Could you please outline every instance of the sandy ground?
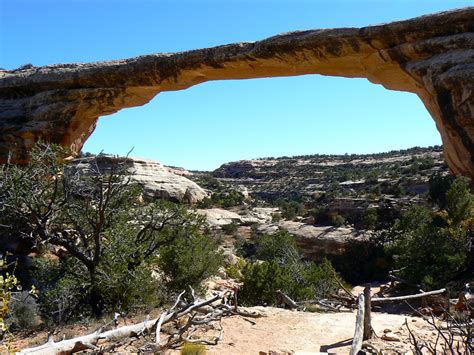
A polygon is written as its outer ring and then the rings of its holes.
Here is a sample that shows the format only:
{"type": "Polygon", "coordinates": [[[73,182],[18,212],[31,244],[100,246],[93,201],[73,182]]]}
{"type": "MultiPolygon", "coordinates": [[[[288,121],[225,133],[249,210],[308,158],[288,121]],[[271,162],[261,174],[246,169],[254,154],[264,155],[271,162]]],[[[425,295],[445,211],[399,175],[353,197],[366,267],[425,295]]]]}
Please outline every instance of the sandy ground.
{"type": "MultiPolygon", "coordinates": [[[[343,354],[348,354],[354,333],[356,312],[332,313],[313,313],[292,311],[274,308],[255,307],[251,309],[265,313],[265,317],[251,320],[254,324],[240,317],[227,318],[223,321],[224,335],[222,341],[216,346],[207,346],[208,354],[259,354],[259,352],[293,352],[297,354],[314,354],[320,352],[343,354]]],[[[410,349],[407,330],[404,324],[406,318],[411,328],[424,337],[431,335],[431,330],[421,318],[417,318],[398,315],[378,313],[372,313],[373,317],[372,326],[379,337],[383,335],[385,331],[390,330],[389,334],[401,340],[399,341],[383,341],[379,338],[375,338],[372,342],[375,348],[396,351],[406,353],[410,349]]]]}

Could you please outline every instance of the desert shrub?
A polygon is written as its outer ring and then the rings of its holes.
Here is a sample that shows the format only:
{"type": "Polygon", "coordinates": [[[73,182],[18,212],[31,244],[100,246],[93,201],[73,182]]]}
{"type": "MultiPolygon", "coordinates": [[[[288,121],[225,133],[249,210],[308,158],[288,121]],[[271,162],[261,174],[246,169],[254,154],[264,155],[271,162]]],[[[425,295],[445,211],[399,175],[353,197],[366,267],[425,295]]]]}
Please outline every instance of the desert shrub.
{"type": "Polygon", "coordinates": [[[256,251],[255,243],[251,241],[246,240],[245,238],[240,235],[237,235],[237,236],[234,243],[234,247],[236,255],[241,257],[248,258],[254,255],[256,251]]]}
{"type": "Polygon", "coordinates": [[[429,195],[433,202],[434,202],[441,208],[445,208],[447,203],[446,198],[446,194],[450,188],[452,184],[454,179],[452,175],[446,175],[436,174],[430,178],[429,183],[429,195]]]}
{"type": "Polygon", "coordinates": [[[402,218],[395,223],[391,230],[391,241],[387,243],[386,248],[393,257],[396,267],[401,269],[402,276],[413,283],[421,283],[426,289],[442,286],[466,268],[469,260],[472,238],[473,204],[473,197],[470,193],[468,182],[462,178],[457,178],[446,192],[444,197],[440,197],[441,204],[446,208],[435,212],[420,206],[415,206],[403,214],[402,218]]]}
{"type": "Polygon", "coordinates": [[[362,217],[363,227],[363,228],[368,229],[374,229],[377,227],[378,221],[378,212],[376,208],[368,208],[364,213],[362,217]]]}
{"type": "Polygon", "coordinates": [[[345,224],[346,222],[345,218],[336,211],[332,211],[328,208],[324,206],[319,206],[321,207],[316,207],[311,210],[307,215],[314,217],[316,224],[323,225],[329,225],[339,227],[345,224]]]}
{"type": "Polygon", "coordinates": [[[319,297],[323,298],[338,290],[338,285],[335,279],[336,273],[329,261],[325,260],[320,265],[310,262],[300,262],[296,264],[288,265],[281,265],[275,261],[254,262],[246,264],[242,272],[242,276],[241,280],[243,285],[239,293],[239,298],[242,303],[246,305],[275,305],[277,301],[277,290],[281,290],[297,301],[312,299],[319,297]]]}
{"type": "Polygon", "coordinates": [[[178,292],[187,289],[188,286],[199,288],[201,282],[206,278],[216,273],[218,269],[223,263],[223,255],[217,248],[215,241],[210,237],[201,233],[197,229],[192,234],[184,230],[174,236],[172,242],[160,249],[159,256],[157,260],[157,264],[160,270],[164,273],[166,285],[170,290],[178,292]]]}
{"type": "Polygon", "coordinates": [[[231,224],[222,225],[221,228],[224,233],[228,235],[232,235],[236,233],[238,229],[238,228],[237,224],[233,223],[229,223],[231,224]]]}
{"type": "Polygon", "coordinates": [[[349,241],[345,247],[345,252],[340,255],[333,255],[328,258],[334,267],[346,281],[352,284],[358,284],[375,280],[381,280],[386,279],[391,266],[391,257],[386,252],[382,243],[375,239],[362,242],[355,240],[349,241]]]}
{"type": "Polygon", "coordinates": [[[18,330],[30,328],[36,326],[39,322],[39,311],[38,306],[35,299],[29,291],[20,291],[14,293],[9,305],[9,312],[6,321],[9,329],[14,330],[18,330]]]}
{"type": "MultiPolygon", "coordinates": [[[[3,255],[0,259],[0,348],[4,348],[8,354],[18,351],[12,346],[13,335],[10,331],[10,325],[14,330],[17,324],[12,324],[12,320],[16,319],[20,322],[26,321],[25,320],[21,311],[15,304],[16,300],[20,300],[19,296],[22,294],[22,288],[18,281],[17,277],[8,270],[11,269],[12,265],[7,264],[3,255]],[[22,317],[18,319],[14,317],[17,316],[22,317]]],[[[29,291],[30,295],[35,293],[35,289],[33,288],[29,291]]]]}
{"type": "Polygon", "coordinates": [[[242,271],[244,268],[246,264],[245,260],[243,258],[239,258],[238,262],[234,264],[228,265],[225,270],[228,277],[229,277],[236,280],[241,279],[242,275],[242,271]]]}
{"type": "Polygon", "coordinates": [[[329,214],[329,224],[336,227],[340,227],[344,225],[346,221],[345,218],[338,213],[337,212],[333,212],[329,214]]]}
{"type": "Polygon", "coordinates": [[[39,289],[38,303],[42,317],[48,324],[63,324],[74,318],[82,318],[90,316],[92,312],[88,301],[87,292],[88,285],[83,276],[84,272],[82,265],[72,258],[65,258],[53,260],[49,260],[45,258],[34,258],[33,276],[37,282],[39,289]]]}
{"type": "Polygon", "coordinates": [[[233,191],[225,191],[213,193],[209,198],[205,198],[196,205],[200,208],[206,208],[219,207],[228,208],[242,205],[245,199],[245,197],[241,193],[231,190],[233,191]]]}
{"type": "Polygon", "coordinates": [[[206,350],[205,345],[201,344],[187,343],[185,343],[180,351],[181,355],[204,355],[206,354],[206,350]]]}
{"type": "Polygon", "coordinates": [[[260,260],[267,261],[275,261],[281,265],[285,265],[293,263],[300,260],[301,256],[294,237],[286,231],[280,231],[274,234],[265,234],[259,237],[256,242],[256,250],[255,257],[260,260]]]}
{"type": "MultiPolygon", "coordinates": [[[[302,203],[296,200],[288,199],[290,200],[282,200],[284,199],[276,201],[276,205],[280,208],[280,215],[282,219],[289,220],[293,220],[296,216],[301,215],[304,213],[304,207],[302,203]]],[[[295,197],[295,199],[299,198],[300,197],[295,197]]]]}
{"type": "Polygon", "coordinates": [[[259,260],[247,263],[243,268],[241,280],[243,284],[240,294],[240,299],[244,304],[253,305],[273,305],[277,300],[276,290],[281,290],[296,300],[312,299],[316,297],[324,297],[339,288],[335,279],[336,273],[329,261],[325,260],[319,265],[312,262],[303,261],[294,237],[284,230],[273,235],[263,235],[257,240],[255,257],[259,260]]]}
{"type": "Polygon", "coordinates": [[[242,274],[242,279],[243,285],[239,293],[239,301],[246,305],[274,305],[276,301],[276,290],[289,290],[291,282],[289,270],[281,266],[276,261],[272,261],[268,262],[262,262],[248,263],[244,268],[242,274]]]}
{"type": "Polygon", "coordinates": [[[272,218],[272,222],[276,223],[277,222],[281,221],[282,218],[281,213],[277,212],[278,213],[272,213],[271,218],[272,218]]]}

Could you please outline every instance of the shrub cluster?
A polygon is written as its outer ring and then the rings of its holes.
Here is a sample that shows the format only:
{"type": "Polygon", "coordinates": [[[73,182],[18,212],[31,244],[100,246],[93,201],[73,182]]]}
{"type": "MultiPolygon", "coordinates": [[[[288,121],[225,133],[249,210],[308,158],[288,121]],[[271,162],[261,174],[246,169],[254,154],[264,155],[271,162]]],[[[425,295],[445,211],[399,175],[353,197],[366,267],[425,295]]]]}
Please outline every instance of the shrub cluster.
{"type": "Polygon", "coordinates": [[[226,192],[218,192],[214,193],[208,198],[206,197],[196,205],[200,208],[209,208],[218,207],[227,208],[242,205],[245,199],[245,197],[240,193],[236,191],[230,191],[226,192]]]}
{"type": "Polygon", "coordinates": [[[256,260],[246,263],[242,270],[241,280],[243,284],[239,298],[246,305],[275,305],[277,301],[277,290],[281,290],[297,301],[312,299],[319,297],[326,297],[331,293],[337,292],[339,287],[335,278],[338,277],[330,262],[325,259],[320,265],[303,260],[295,242],[294,237],[286,232],[280,232],[273,235],[264,235],[259,238],[256,244],[256,260]]]}
{"type": "Polygon", "coordinates": [[[439,208],[435,211],[422,206],[414,206],[404,213],[401,219],[396,221],[390,231],[389,239],[386,243],[386,250],[392,255],[396,269],[400,269],[401,276],[413,283],[419,283],[425,289],[443,286],[450,280],[466,270],[472,261],[471,249],[474,229],[474,199],[469,190],[469,184],[466,179],[459,177],[454,180],[452,178],[436,177],[431,182],[430,194],[434,201],[438,203],[439,208]]]}

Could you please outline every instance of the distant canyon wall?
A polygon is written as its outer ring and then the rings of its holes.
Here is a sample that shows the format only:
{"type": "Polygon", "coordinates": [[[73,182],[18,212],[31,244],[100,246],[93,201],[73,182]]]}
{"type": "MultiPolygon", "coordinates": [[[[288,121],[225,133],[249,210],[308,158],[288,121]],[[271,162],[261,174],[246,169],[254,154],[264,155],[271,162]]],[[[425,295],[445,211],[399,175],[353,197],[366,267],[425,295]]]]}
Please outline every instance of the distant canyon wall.
{"type": "Polygon", "coordinates": [[[94,130],[99,117],[111,114],[121,109],[145,104],[162,91],[182,90],[205,81],[290,76],[309,74],[365,78],[388,89],[411,92],[418,95],[435,121],[445,147],[445,157],[453,173],[474,177],[474,6],[392,23],[367,27],[300,31],[279,35],[257,42],[232,44],[171,54],[154,54],[127,59],[104,62],[49,65],[41,67],[26,66],[13,70],[0,70],[0,161],[6,162],[9,153],[13,162],[27,161],[27,150],[39,139],[69,146],[77,153],[94,130]]]}

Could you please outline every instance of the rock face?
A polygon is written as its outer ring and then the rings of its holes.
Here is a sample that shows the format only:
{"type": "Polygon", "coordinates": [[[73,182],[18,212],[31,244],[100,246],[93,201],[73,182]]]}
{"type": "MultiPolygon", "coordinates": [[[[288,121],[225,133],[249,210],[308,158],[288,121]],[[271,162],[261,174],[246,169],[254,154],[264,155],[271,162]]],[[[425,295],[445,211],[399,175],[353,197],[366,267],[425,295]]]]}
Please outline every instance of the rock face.
{"type": "Polygon", "coordinates": [[[184,89],[206,81],[315,74],[365,78],[388,89],[411,92],[418,95],[434,119],[443,141],[446,159],[452,172],[474,177],[474,6],[462,9],[370,27],[302,31],[279,35],[258,42],[233,44],[172,54],[156,54],[115,61],[80,64],[62,64],[39,67],[28,66],[9,71],[0,71],[0,157],[5,161],[10,151],[14,161],[25,161],[27,149],[38,139],[59,143],[78,151],[93,131],[98,118],[128,107],[143,105],[160,92],[184,89]]]}
{"type": "Polygon", "coordinates": [[[282,221],[275,224],[262,225],[258,230],[262,233],[272,234],[280,230],[285,230],[295,236],[297,244],[301,249],[305,258],[315,261],[321,261],[324,257],[331,256],[336,256],[343,255],[347,250],[349,244],[355,242],[363,244],[370,238],[370,232],[358,231],[353,228],[349,227],[314,226],[298,222],[288,221],[282,221]]]}
{"type": "Polygon", "coordinates": [[[261,207],[249,210],[242,214],[239,214],[235,212],[219,208],[203,209],[196,210],[197,212],[205,217],[208,224],[212,227],[219,227],[233,223],[241,225],[250,225],[254,223],[262,224],[271,222],[272,218],[272,213],[275,213],[279,208],[261,207]]]}
{"type": "MultiPolygon", "coordinates": [[[[177,175],[172,172],[166,167],[156,161],[146,160],[135,158],[128,158],[126,161],[132,179],[142,185],[144,189],[145,197],[150,199],[157,198],[161,198],[176,202],[194,203],[200,201],[207,196],[207,192],[194,182],[182,176],[177,175]]],[[[95,159],[91,157],[74,159],[75,168],[85,173],[95,159]]],[[[110,156],[97,157],[99,170],[107,170],[113,160],[118,159],[110,156]]],[[[118,158],[125,160],[126,158],[118,158]]]]}

